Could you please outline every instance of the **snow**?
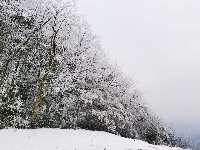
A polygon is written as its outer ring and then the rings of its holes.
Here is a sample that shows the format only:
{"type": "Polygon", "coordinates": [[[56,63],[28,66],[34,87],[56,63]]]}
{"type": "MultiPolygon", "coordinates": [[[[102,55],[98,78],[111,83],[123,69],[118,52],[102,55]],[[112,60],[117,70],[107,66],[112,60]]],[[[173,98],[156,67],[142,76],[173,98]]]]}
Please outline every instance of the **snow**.
{"type": "Polygon", "coordinates": [[[140,140],[136,140],[125,138],[115,135],[101,131],[76,130],[68,129],[34,129],[30,130],[10,129],[4,129],[0,131],[0,150],[140,150],[138,149],[147,150],[182,150],[179,148],[171,148],[166,146],[162,146],[152,145],[140,140]]]}

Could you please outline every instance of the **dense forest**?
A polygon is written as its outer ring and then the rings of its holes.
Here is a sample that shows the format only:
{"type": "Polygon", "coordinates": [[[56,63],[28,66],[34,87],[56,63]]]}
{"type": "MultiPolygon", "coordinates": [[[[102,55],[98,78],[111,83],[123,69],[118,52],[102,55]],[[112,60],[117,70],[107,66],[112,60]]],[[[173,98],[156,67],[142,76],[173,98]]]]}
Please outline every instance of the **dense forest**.
{"type": "Polygon", "coordinates": [[[121,72],[119,68],[116,64],[111,63],[102,50],[99,39],[93,32],[87,22],[81,17],[77,15],[74,1],[64,0],[60,1],[52,0],[0,0],[0,128],[6,128],[10,127],[15,128],[57,128],[66,129],[70,128],[77,129],[83,129],[104,131],[125,137],[140,139],[155,144],[163,144],[173,146],[187,147],[189,145],[180,138],[175,138],[173,133],[158,116],[151,111],[145,103],[143,99],[142,94],[133,81],[121,72]]]}

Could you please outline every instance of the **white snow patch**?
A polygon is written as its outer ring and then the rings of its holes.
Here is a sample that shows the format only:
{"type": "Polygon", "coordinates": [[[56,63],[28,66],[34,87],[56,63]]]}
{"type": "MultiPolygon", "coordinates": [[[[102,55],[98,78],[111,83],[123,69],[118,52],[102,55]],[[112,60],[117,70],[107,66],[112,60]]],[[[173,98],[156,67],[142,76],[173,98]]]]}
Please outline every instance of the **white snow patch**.
{"type": "Polygon", "coordinates": [[[130,139],[111,134],[105,132],[97,131],[80,130],[64,129],[34,129],[30,130],[12,129],[4,129],[0,131],[0,150],[140,150],[182,150],[179,148],[172,148],[165,146],[158,146],[149,144],[143,141],[130,139]]]}

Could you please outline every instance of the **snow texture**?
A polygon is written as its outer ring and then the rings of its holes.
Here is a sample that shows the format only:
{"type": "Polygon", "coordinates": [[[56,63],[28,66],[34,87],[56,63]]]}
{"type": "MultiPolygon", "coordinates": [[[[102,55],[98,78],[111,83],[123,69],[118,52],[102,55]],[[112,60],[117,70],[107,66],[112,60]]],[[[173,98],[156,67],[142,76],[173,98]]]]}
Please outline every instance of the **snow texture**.
{"type": "Polygon", "coordinates": [[[161,146],[153,145],[147,143],[143,141],[124,138],[119,136],[104,132],[100,131],[77,130],[67,129],[41,129],[29,130],[9,129],[0,130],[0,150],[183,150],[180,148],[173,148],[165,146],[161,146]]]}

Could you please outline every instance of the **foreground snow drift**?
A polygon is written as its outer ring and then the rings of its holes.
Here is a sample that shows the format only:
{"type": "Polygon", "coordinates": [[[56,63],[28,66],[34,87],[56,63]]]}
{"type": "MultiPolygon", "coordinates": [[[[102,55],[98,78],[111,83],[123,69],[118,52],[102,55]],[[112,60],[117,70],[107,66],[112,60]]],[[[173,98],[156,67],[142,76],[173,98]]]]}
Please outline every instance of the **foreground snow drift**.
{"type": "Polygon", "coordinates": [[[180,150],[180,148],[172,148],[164,146],[159,146],[151,145],[145,142],[138,140],[134,140],[125,138],[104,132],[96,131],[79,130],[61,129],[46,129],[26,130],[3,129],[5,130],[0,130],[0,150],[136,150],[140,149],[147,150],[180,150]]]}

